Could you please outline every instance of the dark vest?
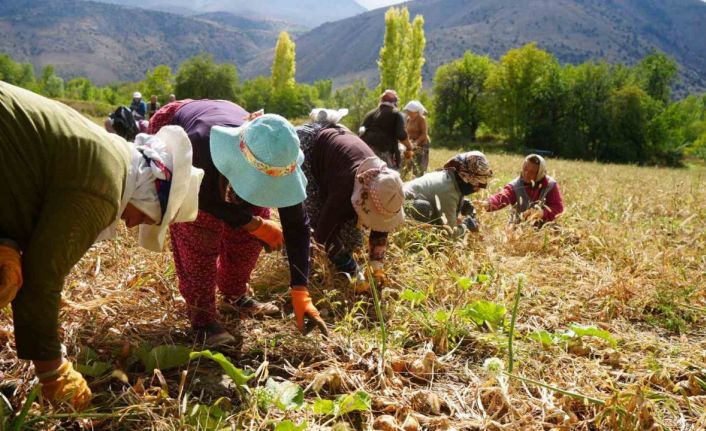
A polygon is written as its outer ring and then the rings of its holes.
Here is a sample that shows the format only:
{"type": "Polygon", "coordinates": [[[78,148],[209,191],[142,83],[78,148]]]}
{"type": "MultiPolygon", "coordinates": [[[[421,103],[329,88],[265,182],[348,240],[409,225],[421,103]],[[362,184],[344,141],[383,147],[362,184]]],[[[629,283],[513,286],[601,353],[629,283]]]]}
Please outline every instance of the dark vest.
{"type": "Polygon", "coordinates": [[[548,193],[555,187],[556,181],[552,178],[546,175],[547,181],[547,186],[540,191],[540,194],[538,199],[534,201],[531,200],[527,192],[523,179],[520,176],[511,183],[516,198],[516,202],[511,213],[511,222],[517,223],[521,221],[520,214],[524,212],[531,207],[535,207],[536,206],[540,208],[544,206],[548,193]]]}

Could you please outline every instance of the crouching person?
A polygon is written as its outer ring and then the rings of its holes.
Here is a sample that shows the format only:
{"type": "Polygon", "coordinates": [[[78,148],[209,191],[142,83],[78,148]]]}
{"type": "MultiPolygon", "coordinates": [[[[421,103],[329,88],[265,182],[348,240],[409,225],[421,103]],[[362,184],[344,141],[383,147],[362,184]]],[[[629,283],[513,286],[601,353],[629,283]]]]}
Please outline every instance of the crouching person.
{"type": "Polygon", "coordinates": [[[297,129],[305,159],[302,167],[308,180],[306,206],[316,242],[323,245],[337,271],[347,274],[355,281],[355,288],[358,293],[368,292],[369,285],[365,280],[364,271],[353,256],[353,251],[363,246],[363,234],[360,227],[364,226],[371,229],[368,242],[370,267],[377,284],[385,282],[384,261],[389,233],[404,222],[402,182],[399,173],[389,168],[364,141],[338,123],[347,110],[338,111],[318,109],[311,112],[311,121],[297,129]]]}
{"type": "Polygon", "coordinates": [[[484,154],[478,151],[472,151],[460,154],[447,161],[442,170],[428,173],[404,184],[404,190],[408,215],[418,221],[431,224],[448,226],[452,229],[455,236],[463,235],[466,231],[478,231],[478,226],[473,205],[463,197],[485,189],[493,174],[488,161],[484,154]]]}
{"type": "Polygon", "coordinates": [[[563,201],[558,183],[551,177],[546,174],[546,162],[543,157],[535,154],[530,154],[524,160],[521,173],[516,179],[509,183],[498,193],[489,197],[486,201],[481,202],[482,208],[487,211],[496,211],[511,205],[510,223],[517,223],[528,221],[538,227],[555,220],[564,210],[563,201]]]}
{"type": "Polygon", "coordinates": [[[65,277],[96,240],[111,237],[118,219],[123,219],[128,227],[140,226],[139,244],[155,251],[161,251],[168,224],[196,218],[197,192],[204,172],[191,166],[191,146],[183,129],[171,127],[153,137],[138,134],[140,145],[129,143],[115,134],[110,134],[67,106],[0,81],[0,200],[3,206],[0,216],[0,247],[0,309],[11,303],[18,358],[32,361],[45,399],[55,403],[68,403],[75,411],[88,407],[92,394],[84,378],[63,358],[59,333],[59,310],[65,277]]]}

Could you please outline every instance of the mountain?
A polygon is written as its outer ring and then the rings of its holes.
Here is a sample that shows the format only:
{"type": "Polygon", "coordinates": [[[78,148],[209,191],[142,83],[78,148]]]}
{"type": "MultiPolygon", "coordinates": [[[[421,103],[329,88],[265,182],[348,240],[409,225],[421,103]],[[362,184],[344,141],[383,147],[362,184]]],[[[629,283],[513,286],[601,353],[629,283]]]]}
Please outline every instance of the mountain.
{"type": "Polygon", "coordinates": [[[330,21],[336,21],[362,13],[367,10],[354,0],[261,0],[257,1],[245,0],[223,0],[219,1],[211,0],[97,0],[107,3],[112,3],[120,5],[187,15],[193,15],[216,12],[224,12],[243,17],[256,20],[268,20],[272,19],[286,21],[292,24],[312,28],[330,21]]]}
{"type": "Polygon", "coordinates": [[[122,7],[114,5],[73,0],[14,0],[0,2],[0,52],[7,53],[17,61],[30,61],[38,68],[53,63],[58,74],[65,78],[86,76],[99,85],[118,80],[129,81],[144,79],[146,71],[160,64],[168,64],[174,71],[182,61],[204,52],[212,53],[216,61],[244,64],[264,48],[274,46],[279,31],[260,28],[244,30],[201,18],[191,18],[173,14],[122,7]]]}
{"type": "MultiPolygon", "coordinates": [[[[425,81],[429,83],[437,67],[461,56],[467,50],[497,58],[510,49],[535,40],[539,47],[551,52],[563,63],[579,63],[590,59],[633,64],[656,47],[673,57],[680,64],[681,90],[706,91],[706,3],[698,0],[417,0],[406,3],[412,17],[417,14],[424,15],[427,43],[426,54],[425,81]]],[[[306,82],[332,77],[337,85],[344,84],[362,76],[375,85],[378,81],[376,62],[384,34],[384,9],[378,9],[360,15],[320,26],[296,38],[297,80],[306,82]]],[[[243,76],[253,76],[267,71],[266,65],[271,64],[272,52],[258,54],[242,68],[243,76]]]]}

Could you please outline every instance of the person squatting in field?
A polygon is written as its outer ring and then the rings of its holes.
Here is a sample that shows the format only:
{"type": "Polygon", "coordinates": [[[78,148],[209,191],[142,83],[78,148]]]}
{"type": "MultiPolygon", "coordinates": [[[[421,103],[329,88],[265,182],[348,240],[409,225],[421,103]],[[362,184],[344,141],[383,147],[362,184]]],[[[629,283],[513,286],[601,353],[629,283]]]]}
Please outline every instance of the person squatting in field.
{"type": "Polygon", "coordinates": [[[510,223],[519,223],[523,221],[528,221],[540,227],[546,223],[554,221],[564,210],[563,201],[558,183],[547,174],[546,162],[544,158],[536,154],[530,154],[524,160],[521,173],[516,179],[504,186],[503,190],[491,196],[485,200],[479,202],[481,208],[490,212],[499,210],[507,206],[511,206],[510,223]]]}
{"type": "Polygon", "coordinates": [[[278,251],[285,244],[289,263],[291,295],[298,328],[305,331],[305,317],[325,333],[326,327],[309,296],[308,289],[310,232],[304,205],[306,179],[301,169],[304,158],[295,129],[286,119],[272,113],[254,118],[240,106],[224,100],[183,100],[167,104],[155,113],[150,124],[150,130],[155,131],[168,124],[181,126],[189,136],[193,150],[193,164],[206,172],[199,194],[199,213],[195,221],[170,227],[176,272],[179,280],[179,289],[187,304],[192,325],[199,339],[209,345],[228,344],[236,339],[218,323],[216,304],[216,290],[222,294],[221,311],[255,315],[270,315],[280,313],[275,304],[258,302],[249,292],[248,283],[263,247],[278,251]],[[281,225],[271,220],[269,208],[278,208],[281,225]]]}
{"type": "Polygon", "coordinates": [[[419,221],[432,224],[450,226],[455,236],[463,235],[467,231],[478,231],[473,205],[463,197],[486,188],[493,174],[488,161],[484,154],[479,151],[470,151],[455,156],[447,161],[441,170],[428,173],[404,184],[404,193],[408,204],[406,208],[408,215],[419,221]]]}
{"type": "Polygon", "coordinates": [[[87,407],[91,399],[91,392],[84,378],[63,357],[59,333],[59,310],[65,277],[94,242],[114,236],[116,222],[121,218],[128,227],[139,226],[139,245],[155,251],[161,251],[169,223],[193,220],[196,216],[197,194],[203,171],[193,168],[188,137],[179,127],[166,128],[155,136],[138,135],[134,144],[104,130],[68,106],[0,81],[0,203],[0,309],[11,303],[18,358],[32,361],[45,399],[58,404],[68,402],[76,411],[87,407]]]}
{"type": "Polygon", "coordinates": [[[310,115],[311,122],[296,128],[305,158],[302,167],[308,180],[305,205],[313,228],[315,241],[324,246],[330,260],[338,271],[349,275],[358,293],[368,292],[370,286],[364,277],[365,272],[354,258],[352,252],[363,245],[363,236],[360,226],[371,228],[369,239],[369,261],[370,269],[377,284],[383,283],[385,278],[384,263],[388,233],[404,222],[402,182],[398,172],[388,168],[362,140],[338,122],[349,111],[343,110],[314,109],[310,115]]]}
{"type": "Polygon", "coordinates": [[[397,93],[393,90],[386,90],[381,96],[378,107],[367,113],[362,124],[360,137],[388,167],[399,170],[402,164],[402,159],[399,148],[397,143],[402,143],[406,148],[404,155],[406,160],[412,159],[414,148],[407,135],[404,117],[397,109],[398,99],[397,93]]]}

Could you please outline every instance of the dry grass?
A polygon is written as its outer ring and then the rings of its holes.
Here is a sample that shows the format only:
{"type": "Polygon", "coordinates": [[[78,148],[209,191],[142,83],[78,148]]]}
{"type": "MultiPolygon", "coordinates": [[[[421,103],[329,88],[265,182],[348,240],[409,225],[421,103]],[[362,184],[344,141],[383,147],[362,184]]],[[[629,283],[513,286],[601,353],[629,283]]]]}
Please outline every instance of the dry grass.
{"type": "MultiPolygon", "coordinates": [[[[268,254],[260,262],[252,283],[259,295],[281,302],[285,310],[284,319],[253,321],[225,320],[228,328],[243,335],[242,347],[225,352],[237,366],[258,371],[251,388],[264,386],[268,377],[292,382],[306,389],[303,408],[283,411],[264,402],[256,389],[245,401],[216,365],[206,360],[181,368],[148,374],[132,354],[141,343],[190,345],[191,337],[169,254],[158,255],[136,248],[132,236],[123,230],[120,240],[95,246],[74,269],[64,291],[63,336],[69,358],[76,359],[84,346],[90,346],[102,361],[110,362],[128,381],[107,377],[89,380],[96,397],[93,411],[78,419],[58,418],[51,408],[36,404],[29,415],[30,429],[272,429],[285,418],[296,424],[306,420],[309,429],[404,428],[520,430],[665,429],[697,430],[706,428],[706,391],[697,382],[705,377],[706,256],[704,169],[674,170],[550,160],[549,171],[560,183],[567,208],[556,229],[507,229],[507,212],[481,214],[482,238],[472,236],[453,242],[434,230],[408,226],[395,234],[387,262],[391,283],[382,292],[382,313],[388,337],[384,346],[372,300],[354,296],[343,281],[335,278],[317,255],[312,290],[333,332],[327,341],[317,334],[304,337],[296,333],[286,295],[288,272],[282,257],[268,254]],[[525,276],[514,339],[515,374],[602,401],[598,405],[483,369],[484,360],[496,356],[507,362],[507,331],[472,324],[461,311],[480,298],[511,309],[520,273],[525,276]],[[317,396],[330,399],[361,390],[372,396],[371,410],[332,417],[313,413],[310,407],[317,396]],[[543,345],[527,335],[539,330],[562,334],[573,323],[605,329],[618,341],[615,347],[597,337],[584,337],[579,341],[543,345]],[[217,426],[191,414],[196,404],[219,404],[224,418],[217,426]],[[465,291],[457,282],[460,276],[479,280],[465,291]],[[419,303],[410,303],[409,293],[419,294],[419,303]]],[[[6,309],[0,317],[0,371],[23,382],[11,403],[18,410],[32,386],[31,366],[17,360],[12,347],[12,321],[6,309]]],[[[518,171],[521,157],[491,154],[494,171],[499,175],[488,191],[496,191],[518,171]]],[[[438,167],[452,152],[435,151],[431,163],[438,167]]]]}

